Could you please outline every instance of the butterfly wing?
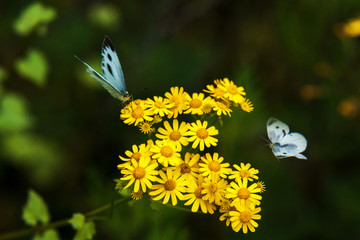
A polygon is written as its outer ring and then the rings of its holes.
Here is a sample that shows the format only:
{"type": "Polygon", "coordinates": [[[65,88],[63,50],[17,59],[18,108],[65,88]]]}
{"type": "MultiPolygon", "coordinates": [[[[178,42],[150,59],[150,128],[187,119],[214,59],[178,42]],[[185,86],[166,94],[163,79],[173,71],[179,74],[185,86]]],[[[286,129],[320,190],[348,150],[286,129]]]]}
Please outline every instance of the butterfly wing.
{"type": "Polygon", "coordinates": [[[123,97],[119,91],[109,82],[102,76],[98,73],[91,67],[85,62],[75,55],[74,55],[77,59],[83,63],[87,68],[87,72],[101,84],[113,97],[118,99],[122,100],[123,97]]]}
{"type": "Polygon", "coordinates": [[[272,143],[276,143],[280,142],[280,140],[284,138],[285,135],[289,133],[289,126],[283,122],[277,119],[273,118],[269,118],[269,119],[267,122],[267,130],[268,136],[270,140],[272,143]]]}
{"type": "Polygon", "coordinates": [[[307,146],[307,142],[305,138],[302,134],[298,133],[289,133],[291,134],[286,134],[280,141],[279,143],[275,143],[272,148],[272,150],[275,156],[279,158],[294,157],[296,157],[300,159],[307,159],[307,157],[300,153],[305,150],[307,146]]]}
{"type": "Polygon", "coordinates": [[[115,49],[110,39],[106,36],[104,38],[102,49],[102,71],[103,75],[107,82],[115,88],[121,95],[126,96],[128,95],[126,88],[125,81],[123,73],[120,62],[117,55],[115,51],[115,49]]]}

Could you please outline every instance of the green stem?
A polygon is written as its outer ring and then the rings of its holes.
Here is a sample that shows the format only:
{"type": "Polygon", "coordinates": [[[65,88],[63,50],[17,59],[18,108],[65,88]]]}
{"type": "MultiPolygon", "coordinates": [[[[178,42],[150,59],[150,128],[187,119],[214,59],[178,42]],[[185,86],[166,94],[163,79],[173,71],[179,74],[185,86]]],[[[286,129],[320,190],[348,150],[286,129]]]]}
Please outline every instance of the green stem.
{"type": "MultiPolygon", "coordinates": [[[[24,229],[6,233],[0,235],[0,240],[2,240],[18,238],[36,233],[37,232],[42,232],[49,229],[61,227],[66,225],[69,224],[69,220],[71,220],[71,218],[67,218],[69,219],[63,219],[55,222],[44,224],[40,226],[36,226],[24,229]]],[[[125,198],[119,199],[111,203],[107,204],[94,210],[84,213],[85,217],[92,220],[102,220],[105,218],[100,216],[95,216],[98,214],[105,211],[105,210],[110,209],[112,205],[114,206],[127,202],[132,199],[129,197],[125,198]]]]}

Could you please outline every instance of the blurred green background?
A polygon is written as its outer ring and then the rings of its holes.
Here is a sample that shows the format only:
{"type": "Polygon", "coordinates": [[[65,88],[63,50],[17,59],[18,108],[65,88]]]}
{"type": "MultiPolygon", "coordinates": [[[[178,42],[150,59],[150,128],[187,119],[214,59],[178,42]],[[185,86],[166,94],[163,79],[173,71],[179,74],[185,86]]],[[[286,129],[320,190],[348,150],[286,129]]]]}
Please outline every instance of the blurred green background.
{"type": "MultiPolygon", "coordinates": [[[[180,1],[48,1],[40,2],[3,0],[0,4],[0,233],[25,227],[21,215],[29,187],[36,190],[48,204],[52,220],[68,218],[75,212],[85,212],[110,202],[114,196],[114,179],[120,176],[116,166],[119,161],[118,156],[133,145],[142,143],[147,138],[134,127],[125,125],[119,118],[121,105],[114,99],[94,80],[89,77],[84,67],[73,55],[77,55],[99,71],[101,60],[101,46],[104,35],[108,35],[113,41],[122,64],[128,90],[136,98],[161,96],[173,86],[183,86],[187,92],[199,92],[215,79],[227,77],[243,87],[255,108],[252,113],[236,111],[231,118],[224,118],[224,126],[220,130],[218,150],[230,163],[248,162],[260,171],[260,180],[265,182],[267,190],[263,195],[261,219],[255,233],[235,233],[218,220],[219,215],[206,215],[186,213],[167,208],[157,211],[151,208],[146,200],[136,202],[133,207],[123,206],[115,209],[113,219],[96,224],[96,239],[278,239],[360,239],[360,179],[359,175],[360,157],[360,44],[356,26],[348,25],[355,18],[360,16],[360,0],[296,1],[279,0],[269,1],[212,1],[208,0],[180,1]],[[291,130],[303,133],[308,140],[307,161],[292,158],[278,161],[266,145],[266,120],[272,116],[288,123],[291,130]]],[[[60,237],[71,240],[75,232],[70,227],[60,228],[60,237]]]]}

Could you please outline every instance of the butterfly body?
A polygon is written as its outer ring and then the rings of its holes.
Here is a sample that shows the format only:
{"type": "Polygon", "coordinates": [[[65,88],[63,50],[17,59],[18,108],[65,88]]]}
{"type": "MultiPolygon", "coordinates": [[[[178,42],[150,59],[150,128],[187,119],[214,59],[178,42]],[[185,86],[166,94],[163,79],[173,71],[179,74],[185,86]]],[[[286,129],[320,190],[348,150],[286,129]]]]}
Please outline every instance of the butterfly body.
{"type": "Polygon", "coordinates": [[[272,150],[274,155],[278,158],[296,157],[300,159],[306,159],[308,158],[301,153],[305,150],[307,146],[307,142],[305,137],[301,134],[296,132],[290,133],[290,130],[287,124],[279,120],[274,118],[270,118],[267,123],[267,130],[268,136],[271,142],[270,147],[272,150]]]}
{"type": "Polygon", "coordinates": [[[123,73],[120,62],[117,55],[114,47],[110,39],[105,35],[102,47],[102,76],[98,73],[90,66],[75,55],[76,58],[84,64],[87,68],[87,72],[94,78],[115,98],[119,99],[123,103],[129,100],[131,97],[126,89],[125,81],[123,73]]]}

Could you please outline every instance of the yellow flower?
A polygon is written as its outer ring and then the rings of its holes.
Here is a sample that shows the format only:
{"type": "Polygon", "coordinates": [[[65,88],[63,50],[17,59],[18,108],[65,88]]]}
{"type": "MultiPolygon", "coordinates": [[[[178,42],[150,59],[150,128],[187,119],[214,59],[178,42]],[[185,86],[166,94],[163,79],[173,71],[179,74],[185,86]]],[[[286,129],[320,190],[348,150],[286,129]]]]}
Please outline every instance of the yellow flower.
{"type": "Polygon", "coordinates": [[[168,121],[165,121],[164,124],[165,129],[160,127],[158,130],[159,134],[156,134],[156,137],[163,140],[167,141],[172,144],[174,145],[181,150],[183,146],[187,146],[189,142],[188,143],[188,139],[186,136],[188,129],[188,124],[184,122],[182,122],[179,127],[179,123],[177,119],[173,119],[173,126],[172,128],[168,121]]]}
{"type": "Polygon", "coordinates": [[[192,182],[188,187],[187,194],[185,195],[184,196],[183,200],[189,200],[183,204],[186,205],[191,205],[192,203],[191,211],[193,212],[197,212],[200,206],[202,212],[205,213],[210,212],[208,213],[213,214],[216,207],[215,205],[203,199],[204,194],[202,192],[204,188],[202,187],[203,181],[203,177],[199,176],[198,180],[196,182],[192,182]]]}
{"type": "Polygon", "coordinates": [[[261,190],[258,188],[256,183],[253,184],[249,187],[247,187],[248,182],[247,179],[243,179],[245,180],[239,180],[237,184],[234,182],[230,183],[231,187],[227,189],[228,193],[226,195],[227,198],[232,198],[234,199],[232,203],[232,205],[239,209],[243,206],[253,208],[257,205],[259,205],[262,198],[259,194],[255,194],[260,192],[261,190]]]}
{"type": "Polygon", "coordinates": [[[242,207],[243,208],[237,209],[239,210],[231,211],[229,212],[232,229],[236,232],[238,232],[241,228],[245,234],[248,232],[248,228],[251,232],[254,232],[256,227],[258,227],[258,223],[257,223],[253,220],[257,220],[261,219],[261,215],[257,214],[261,211],[261,208],[256,208],[252,210],[251,209],[242,207]]]}
{"type": "Polygon", "coordinates": [[[226,189],[228,188],[228,182],[223,179],[219,177],[219,175],[213,173],[211,177],[212,178],[206,177],[204,179],[202,194],[204,194],[203,199],[207,200],[211,203],[215,203],[217,205],[221,205],[221,202],[225,200],[226,189]]]}
{"type": "MultiPolygon", "coordinates": [[[[215,87],[212,85],[207,85],[207,89],[204,89],[203,91],[211,94],[209,95],[217,99],[224,99],[224,94],[225,96],[226,91],[223,90],[217,86],[215,87]]],[[[215,80],[215,83],[217,83],[217,80],[215,80]]]]}
{"type": "Polygon", "coordinates": [[[266,189],[265,183],[263,181],[259,181],[255,183],[258,185],[256,186],[260,189],[260,193],[264,192],[266,189]]]}
{"type": "Polygon", "coordinates": [[[254,168],[249,168],[251,167],[250,163],[247,163],[246,165],[243,163],[241,163],[240,166],[234,164],[233,167],[238,170],[236,171],[232,171],[231,176],[229,176],[229,179],[235,179],[236,183],[239,179],[246,179],[250,181],[253,181],[253,179],[258,179],[258,176],[255,175],[259,173],[259,170],[258,170],[254,168]]]}
{"type": "Polygon", "coordinates": [[[246,112],[250,112],[253,111],[254,108],[253,105],[250,100],[245,98],[243,102],[240,103],[240,106],[242,110],[246,112]]]}
{"type": "Polygon", "coordinates": [[[174,106],[174,103],[170,103],[169,100],[170,99],[163,99],[163,97],[160,97],[154,96],[154,100],[153,100],[149,98],[147,100],[148,105],[150,109],[151,110],[155,113],[153,114],[157,114],[161,117],[162,117],[171,113],[169,109],[174,106]]]}
{"type": "Polygon", "coordinates": [[[236,103],[240,103],[239,104],[244,101],[244,97],[243,97],[245,94],[244,89],[245,88],[236,86],[233,81],[231,81],[227,78],[225,78],[219,82],[218,87],[225,91],[224,97],[236,103]]]}
{"type": "Polygon", "coordinates": [[[220,207],[219,212],[222,213],[223,213],[219,218],[220,221],[222,221],[226,220],[226,226],[229,226],[231,221],[230,222],[230,217],[229,212],[232,211],[236,211],[236,208],[235,207],[231,207],[227,208],[220,207]]]}
{"type": "Polygon", "coordinates": [[[161,179],[157,177],[157,181],[161,184],[157,184],[152,186],[152,190],[149,194],[152,196],[156,196],[152,199],[156,201],[157,201],[163,198],[163,204],[169,203],[168,202],[171,197],[172,205],[176,205],[177,203],[177,198],[179,198],[179,200],[183,200],[183,193],[187,192],[186,191],[186,182],[179,172],[177,172],[169,170],[166,171],[166,175],[161,169],[159,172],[161,179]]]}
{"type": "Polygon", "coordinates": [[[131,194],[131,198],[137,200],[138,200],[142,199],[143,195],[143,193],[140,189],[138,192],[134,192],[134,190],[131,194]]]}
{"type": "Polygon", "coordinates": [[[211,145],[216,146],[218,141],[219,140],[211,136],[218,135],[218,131],[213,125],[209,128],[207,128],[208,122],[204,120],[202,124],[200,120],[196,120],[198,121],[191,123],[191,125],[189,125],[189,130],[187,134],[188,135],[192,137],[188,138],[189,142],[193,142],[192,147],[192,148],[196,148],[199,144],[200,151],[204,151],[206,145],[206,147],[210,147],[211,145]]]}
{"type": "Polygon", "coordinates": [[[204,101],[202,106],[202,110],[206,115],[206,113],[210,113],[213,109],[213,108],[215,105],[215,100],[213,98],[209,97],[207,97],[204,101]]]}
{"type": "Polygon", "coordinates": [[[121,114],[120,117],[124,122],[125,124],[129,124],[129,125],[134,123],[135,126],[142,122],[146,120],[148,121],[152,121],[153,117],[150,116],[153,115],[153,111],[148,109],[148,107],[145,102],[138,102],[132,101],[134,102],[130,102],[128,106],[121,110],[121,114]]]}
{"type": "Polygon", "coordinates": [[[223,114],[224,115],[229,115],[231,118],[231,114],[229,114],[233,111],[229,108],[230,106],[230,102],[226,100],[221,100],[223,101],[215,101],[215,105],[214,105],[213,109],[217,114],[219,116],[223,114]]]}
{"type": "Polygon", "coordinates": [[[176,146],[165,141],[156,141],[155,146],[154,144],[151,148],[151,152],[153,152],[152,158],[155,159],[161,164],[167,168],[169,164],[173,166],[177,166],[181,161],[179,150],[176,146]]]}
{"type": "Polygon", "coordinates": [[[130,180],[126,186],[123,188],[127,188],[130,186],[134,183],[134,192],[139,192],[141,186],[141,191],[146,192],[146,188],[151,188],[152,186],[151,180],[152,181],[156,181],[157,178],[154,176],[158,174],[158,171],[154,170],[157,168],[158,164],[155,162],[151,162],[151,158],[149,157],[141,157],[139,161],[134,160],[136,159],[131,159],[131,164],[125,165],[125,168],[121,170],[121,173],[125,176],[120,179],[123,180],[130,180]]]}
{"type": "Polygon", "coordinates": [[[191,181],[196,181],[198,177],[199,168],[198,166],[198,162],[200,158],[200,155],[198,154],[192,154],[188,152],[185,154],[184,161],[182,158],[179,165],[175,167],[171,168],[174,169],[176,171],[180,172],[183,177],[184,177],[186,181],[190,182],[191,181]]]}
{"type": "Polygon", "coordinates": [[[169,101],[169,102],[174,104],[174,106],[169,110],[171,111],[168,116],[170,118],[172,117],[177,118],[178,114],[182,114],[183,110],[184,110],[188,108],[188,104],[187,99],[188,93],[184,92],[183,87],[177,88],[179,87],[173,87],[170,89],[171,93],[167,92],[166,91],[165,96],[169,101]]]}
{"type": "Polygon", "coordinates": [[[140,157],[146,157],[151,155],[151,153],[148,146],[144,144],[140,144],[142,145],[133,145],[132,147],[132,151],[127,150],[126,149],[125,154],[127,157],[123,157],[119,155],[119,158],[124,161],[129,161],[132,159],[136,159],[134,160],[139,161],[140,159],[140,157]]]}
{"type": "Polygon", "coordinates": [[[192,97],[188,96],[187,99],[189,103],[189,108],[183,113],[188,114],[188,113],[193,114],[201,115],[204,113],[202,109],[204,103],[204,99],[205,95],[202,93],[193,93],[192,97]]]}
{"type": "Polygon", "coordinates": [[[204,157],[200,157],[203,162],[204,163],[199,163],[200,168],[199,170],[202,175],[212,177],[211,173],[215,173],[216,175],[220,175],[220,177],[225,178],[232,172],[231,168],[229,168],[230,164],[228,163],[222,163],[224,159],[223,157],[219,157],[219,153],[215,152],[212,157],[208,152],[204,157]]]}
{"type": "Polygon", "coordinates": [[[156,130],[153,128],[152,127],[153,123],[146,121],[141,123],[140,122],[139,127],[141,132],[145,134],[149,134],[154,131],[156,130]]]}

